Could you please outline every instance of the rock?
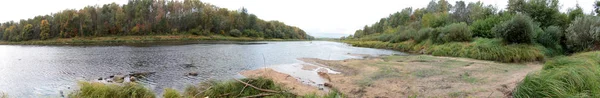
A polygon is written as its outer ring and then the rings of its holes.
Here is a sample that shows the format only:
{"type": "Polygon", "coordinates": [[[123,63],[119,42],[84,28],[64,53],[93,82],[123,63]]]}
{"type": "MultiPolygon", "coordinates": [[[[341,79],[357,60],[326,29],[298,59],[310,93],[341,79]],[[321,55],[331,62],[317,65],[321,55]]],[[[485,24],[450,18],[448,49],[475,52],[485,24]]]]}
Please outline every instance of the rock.
{"type": "Polygon", "coordinates": [[[334,86],[332,84],[328,83],[326,83],[322,84],[326,87],[332,88],[334,86]]]}
{"type": "Polygon", "coordinates": [[[129,77],[131,78],[129,78],[131,82],[135,82],[136,80],[136,78],[132,76],[129,77]]]}
{"type": "Polygon", "coordinates": [[[98,78],[99,82],[100,81],[104,79],[101,77],[98,78]]]}
{"type": "Polygon", "coordinates": [[[198,76],[198,73],[196,72],[191,72],[186,75],[190,76],[198,76]]]}
{"type": "Polygon", "coordinates": [[[115,81],[113,82],[119,83],[123,83],[124,81],[125,76],[121,75],[114,75],[113,80],[115,81]]]}

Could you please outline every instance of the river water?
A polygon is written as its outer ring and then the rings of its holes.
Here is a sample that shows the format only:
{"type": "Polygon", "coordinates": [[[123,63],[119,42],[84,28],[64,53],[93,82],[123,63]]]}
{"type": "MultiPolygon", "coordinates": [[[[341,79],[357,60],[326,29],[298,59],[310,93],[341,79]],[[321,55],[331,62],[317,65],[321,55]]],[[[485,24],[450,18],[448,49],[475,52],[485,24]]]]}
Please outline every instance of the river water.
{"type": "Polygon", "coordinates": [[[99,78],[120,74],[126,74],[134,72],[155,72],[138,81],[145,86],[159,93],[166,88],[171,88],[182,90],[188,85],[194,85],[206,80],[223,80],[244,77],[237,73],[243,70],[250,70],[270,66],[301,63],[297,58],[316,58],[328,60],[339,60],[353,58],[361,58],[350,54],[388,55],[404,53],[387,50],[355,47],[343,43],[324,41],[298,41],[270,42],[251,42],[219,44],[221,43],[174,45],[154,45],[132,46],[42,46],[20,45],[0,45],[0,91],[5,93],[12,97],[60,97],[61,93],[67,94],[77,88],[77,81],[93,81],[99,78]],[[185,76],[190,72],[197,72],[199,76],[185,76]]]}

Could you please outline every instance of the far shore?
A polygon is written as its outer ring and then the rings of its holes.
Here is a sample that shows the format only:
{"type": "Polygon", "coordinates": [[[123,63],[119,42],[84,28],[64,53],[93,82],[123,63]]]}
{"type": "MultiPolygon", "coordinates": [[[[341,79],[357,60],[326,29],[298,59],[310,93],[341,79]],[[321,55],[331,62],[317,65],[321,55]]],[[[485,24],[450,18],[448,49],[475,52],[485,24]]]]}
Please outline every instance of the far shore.
{"type": "Polygon", "coordinates": [[[0,45],[133,45],[156,44],[172,45],[189,44],[265,44],[263,43],[239,43],[242,42],[265,41],[307,41],[303,39],[274,39],[264,38],[242,37],[237,37],[217,35],[206,36],[188,35],[140,35],[138,36],[117,36],[95,37],[85,37],[63,38],[59,38],[44,40],[35,40],[14,42],[0,41],[0,45]]]}

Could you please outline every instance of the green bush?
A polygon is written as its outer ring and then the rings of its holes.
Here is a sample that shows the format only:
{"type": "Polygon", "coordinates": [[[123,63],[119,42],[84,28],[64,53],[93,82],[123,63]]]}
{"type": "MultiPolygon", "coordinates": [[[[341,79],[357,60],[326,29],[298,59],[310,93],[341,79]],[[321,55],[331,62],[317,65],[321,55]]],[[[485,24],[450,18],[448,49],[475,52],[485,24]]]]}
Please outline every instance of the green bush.
{"type": "Polygon", "coordinates": [[[574,20],[566,30],[566,32],[565,36],[567,39],[568,46],[567,46],[571,51],[576,52],[581,51],[598,50],[600,47],[600,17],[594,16],[582,16],[584,17],[579,17],[574,20]]]}
{"type": "Polygon", "coordinates": [[[400,30],[392,35],[392,39],[391,37],[390,42],[395,43],[401,42],[414,38],[415,34],[417,31],[415,29],[409,28],[408,29],[402,30],[400,30]]]}
{"type": "Polygon", "coordinates": [[[495,35],[492,31],[492,28],[501,23],[504,21],[509,20],[511,16],[509,15],[511,14],[504,14],[506,15],[498,16],[494,16],[489,18],[478,20],[477,20],[471,24],[469,28],[473,33],[473,37],[492,38],[494,38],[496,34],[495,35]]]}
{"type": "Polygon", "coordinates": [[[440,29],[440,33],[436,41],[437,42],[443,43],[452,42],[458,42],[471,41],[472,39],[472,34],[470,30],[468,28],[467,24],[463,22],[464,23],[457,23],[451,24],[440,29]]]}
{"type": "Polygon", "coordinates": [[[560,27],[556,26],[549,26],[543,31],[545,32],[539,33],[538,32],[537,37],[536,39],[537,43],[538,43],[546,47],[554,49],[560,48],[559,43],[561,37],[562,31],[562,30],[560,27]]]}
{"type": "Polygon", "coordinates": [[[597,52],[589,52],[576,54],[572,56],[568,57],[559,57],[550,61],[546,62],[544,66],[544,70],[534,73],[527,75],[524,80],[520,83],[518,85],[513,93],[513,97],[518,98],[529,98],[533,97],[548,98],[595,98],[600,97],[600,67],[597,65],[600,64],[600,52],[596,51],[597,52]]]}
{"type": "Polygon", "coordinates": [[[236,29],[233,29],[229,31],[229,35],[234,37],[238,37],[242,36],[242,32],[236,29]]]}
{"type": "Polygon", "coordinates": [[[163,96],[163,98],[181,98],[182,97],[180,93],[176,90],[172,89],[165,89],[163,96]]]}
{"type": "Polygon", "coordinates": [[[125,83],[125,84],[121,86],[112,84],[96,83],[80,82],[79,85],[80,89],[70,94],[69,96],[73,98],[154,98],[155,94],[150,90],[142,86],[135,83],[125,83]]]}
{"type": "Polygon", "coordinates": [[[419,43],[420,42],[424,41],[428,39],[430,35],[428,35],[432,33],[430,32],[434,32],[435,29],[431,28],[424,28],[420,30],[419,30],[416,35],[415,34],[414,40],[419,43]]]}
{"type": "Polygon", "coordinates": [[[515,44],[523,43],[528,44],[532,43],[533,35],[535,33],[534,29],[534,25],[532,19],[525,15],[521,14],[516,14],[512,19],[494,27],[493,30],[494,33],[497,34],[497,37],[502,38],[505,43],[512,44],[517,43],[515,44]]]}

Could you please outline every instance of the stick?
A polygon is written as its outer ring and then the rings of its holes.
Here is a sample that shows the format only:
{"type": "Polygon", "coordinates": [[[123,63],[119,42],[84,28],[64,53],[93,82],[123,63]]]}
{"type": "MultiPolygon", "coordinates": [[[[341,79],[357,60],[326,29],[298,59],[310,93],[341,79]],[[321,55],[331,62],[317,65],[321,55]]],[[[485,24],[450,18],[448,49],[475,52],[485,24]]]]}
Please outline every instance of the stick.
{"type": "MultiPolygon", "coordinates": [[[[248,85],[245,85],[242,90],[241,90],[237,96],[241,95],[241,94],[245,89],[248,85]]],[[[248,80],[249,83],[251,80],[248,80]]]]}
{"type": "Polygon", "coordinates": [[[255,95],[254,95],[243,97],[241,98],[250,98],[261,97],[273,95],[273,93],[263,93],[255,95]]]}
{"type": "Polygon", "coordinates": [[[270,90],[266,89],[262,89],[255,86],[242,81],[238,79],[235,79],[235,80],[244,84],[251,87],[261,91],[275,93],[280,93],[280,91],[270,90]]]}

